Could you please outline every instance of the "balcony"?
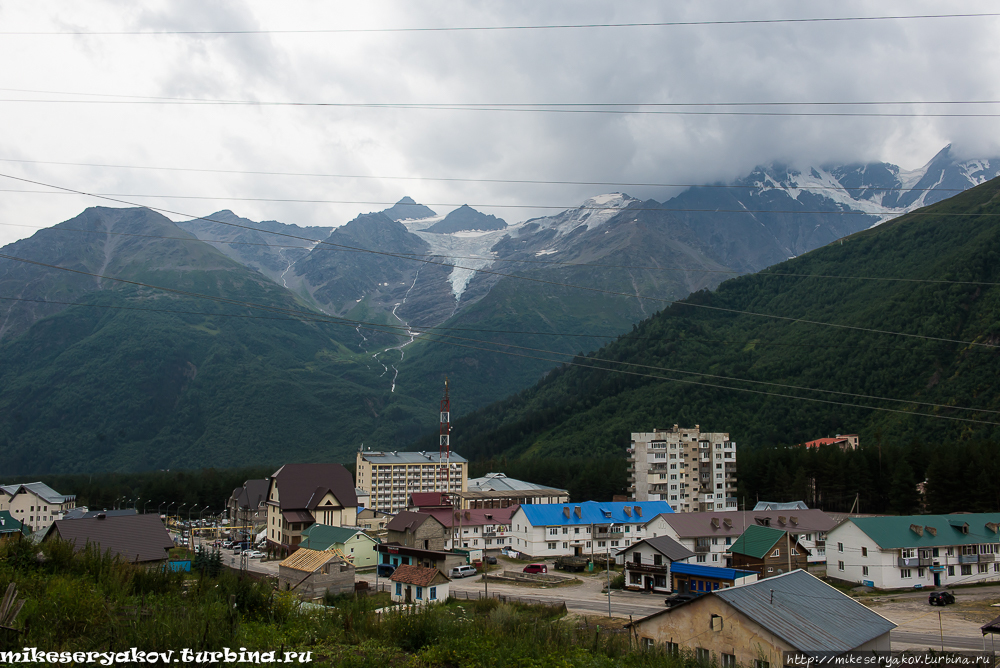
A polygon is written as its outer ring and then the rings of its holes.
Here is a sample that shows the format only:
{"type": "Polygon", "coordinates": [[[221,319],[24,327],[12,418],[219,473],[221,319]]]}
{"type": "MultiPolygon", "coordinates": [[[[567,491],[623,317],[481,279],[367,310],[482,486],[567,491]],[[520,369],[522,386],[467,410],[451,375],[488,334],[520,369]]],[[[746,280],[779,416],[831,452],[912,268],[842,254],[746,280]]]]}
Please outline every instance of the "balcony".
{"type": "Polygon", "coordinates": [[[989,563],[995,561],[995,554],[978,554],[978,563],[989,563]]]}
{"type": "MultiPolygon", "coordinates": [[[[908,558],[900,557],[898,559],[898,568],[908,568],[929,566],[933,564],[933,560],[931,558],[909,557],[908,558]]],[[[973,559],[976,557],[973,554],[973,559]]]]}
{"type": "Polygon", "coordinates": [[[632,562],[625,562],[624,568],[630,572],[633,572],[656,575],[667,575],[667,567],[664,565],[657,566],[649,564],[639,564],[632,562]]]}
{"type": "MultiPolygon", "coordinates": [[[[960,555],[958,558],[960,564],[972,564],[979,563],[979,558],[982,556],[988,556],[984,555],[968,554],[970,555],[960,555]]],[[[994,555],[988,555],[992,557],[994,555]]]]}
{"type": "Polygon", "coordinates": [[[710,552],[711,546],[708,544],[696,544],[694,547],[694,553],[706,553],[710,552]]]}
{"type": "Polygon", "coordinates": [[[595,534],[596,539],[618,539],[624,537],[624,532],[619,530],[605,531],[601,532],[599,528],[595,534]]]}

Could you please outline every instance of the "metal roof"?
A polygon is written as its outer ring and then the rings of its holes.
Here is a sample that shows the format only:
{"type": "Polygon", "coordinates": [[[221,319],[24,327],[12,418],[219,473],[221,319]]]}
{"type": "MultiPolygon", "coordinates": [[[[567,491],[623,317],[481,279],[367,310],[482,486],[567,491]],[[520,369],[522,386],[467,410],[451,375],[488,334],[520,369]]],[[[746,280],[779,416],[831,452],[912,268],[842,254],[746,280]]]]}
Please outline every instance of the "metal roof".
{"type": "Polygon", "coordinates": [[[661,554],[665,556],[672,562],[677,562],[695,556],[695,553],[686,548],[668,536],[659,536],[638,541],[618,552],[618,554],[629,552],[642,545],[648,545],[661,554]]]}
{"type": "Polygon", "coordinates": [[[847,652],[896,628],[895,624],[801,569],[748,584],[716,591],[709,595],[717,596],[766,629],[799,651],[809,654],[824,652],[847,652]]]}
{"type": "Polygon", "coordinates": [[[603,502],[587,501],[582,503],[550,504],[532,504],[519,506],[532,526],[546,526],[608,524],[643,524],[657,515],[674,512],[666,501],[630,502],[603,502]]]}
{"type": "Polygon", "coordinates": [[[748,527],[744,533],[739,537],[727,551],[733,554],[745,555],[759,559],[763,559],[777,542],[785,537],[785,531],[769,527],[753,525],[748,527]]]}
{"type": "Polygon", "coordinates": [[[552,492],[557,494],[568,495],[568,491],[561,489],[544,486],[511,478],[502,473],[488,473],[485,477],[470,479],[467,483],[468,492],[507,491],[516,492],[520,491],[535,492],[552,492]]]}
{"type": "Polygon", "coordinates": [[[335,463],[311,463],[309,464],[285,464],[271,476],[271,485],[277,485],[279,497],[278,501],[281,510],[296,510],[305,509],[314,510],[327,491],[331,492],[343,507],[357,507],[357,499],[353,477],[343,465],[335,463]]]}
{"type": "Polygon", "coordinates": [[[15,518],[7,511],[0,511],[0,534],[6,534],[19,532],[25,535],[30,533],[28,529],[23,522],[15,518]]]}
{"type": "Polygon", "coordinates": [[[753,511],[770,511],[793,510],[807,510],[809,509],[807,505],[804,501],[778,502],[758,501],[753,511]]]}
{"type": "Polygon", "coordinates": [[[773,527],[787,530],[793,533],[816,532],[827,532],[836,526],[836,521],[820,509],[790,511],[738,511],[677,513],[663,516],[666,523],[682,538],[690,538],[720,536],[739,536],[747,526],[757,525],[766,522],[773,527]]]}
{"type": "Polygon", "coordinates": [[[452,452],[449,459],[441,459],[439,452],[397,452],[375,451],[363,451],[360,456],[369,463],[377,465],[398,464],[423,464],[444,462],[457,463],[467,463],[468,460],[452,452]]]}
{"type": "Polygon", "coordinates": [[[675,574],[687,575],[733,581],[737,579],[756,574],[754,571],[721,567],[716,567],[699,564],[695,564],[684,562],[671,563],[670,571],[675,574]]]}
{"type": "Polygon", "coordinates": [[[1000,513],[965,513],[948,515],[930,515],[867,517],[852,517],[845,521],[853,523],[874,541],[881,549],[891,549],[946,546],[1000,542],[1000,535],[995,528],[1000,522],[1000,513]],[[986,524],[992,524],[994,528],[990,528],[986,524]],[[964,528],[967,524],[967,534],[964,528]]]}
{"type": "Polygon", "coordinates": [[[12,496],[22,489],[30,491],[44,500],[50,503],[57,504],[61,504],[67,501],[75,499],[76,495],[62,495],[57,492],[47,485],[41,482],[33,482],[29,483],[16,484],[0,486],[3,491],[12,496]]]}
{"type": "Polygon", "coordinates": [[[129,515],[67,520],[57,520],[48,527],[43,540],[51,539],[54,534],[74,544],[74,551],[83,550],[88,542],[97,544],[102,552],[109,551],[120,556],[125,560],[134,563],[167,560],[167,551],[174,546],[172,541],[158,514],[129,515]]]}
{"type": "Polygon", "coordinates": [[[368,536],[360,528],[341,527],[318,524],[314,524],[302,531],[301,547],[321,551],[326,550],[335,545],[342,545],[359,534],[373,543],[379,542],[368,536]]]}

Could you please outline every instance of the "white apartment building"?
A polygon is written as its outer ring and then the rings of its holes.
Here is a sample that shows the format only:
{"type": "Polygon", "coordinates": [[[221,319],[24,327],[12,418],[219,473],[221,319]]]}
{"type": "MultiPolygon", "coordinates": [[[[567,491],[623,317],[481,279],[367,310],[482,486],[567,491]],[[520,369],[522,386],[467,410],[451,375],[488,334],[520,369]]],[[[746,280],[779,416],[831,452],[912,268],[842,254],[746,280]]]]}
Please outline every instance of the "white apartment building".
{"type": "Polygon", "coordinates": [[[66,512],[76,507],[76,495],[62,495],[40,481],[29,483],[0,486],[0,510],[7,510],[13,518],[26,525],[33,531],[46,530],[54,521],[62,519],[66,512]]]}
{"type": "Polygon", "coordinates": [[[410,494],[426,492],[457,493],[466,491],[468,480],[468,460],[452,452],[449,460],[441,461],[438,452],[392,452],[365,450],[358,452],[356,460],[356,485],[369,493],[368,508],[395,514],[406,509],[410,494]]]}
{"type": "Polygon", "coordinates": [[[600,555],[615,557],[619,551],[649,536],[643,529],[651,517],[672,512],[666,502],[603,502],[587,501],[575,504],[520,505],[510,519],[510,548],[531,558],[550,558],[560,556],[589,556],[600,555]]]}
{"type": "Polygon", "coordinates": [[[672,428],[648,433],[631,433],[631,444],[628,449],[630,496],[635,501],[666,501],[677,513],[731,510],[737,510],[736,489],[736,443],[729,440],[729,434],[722,432],[700,432],[699,424],[689,428],[681,428],[675,424],[672,428]]]}
{"type": "Polygon", "coordinates": [[[902,589],[949,586],[1000,581],[1000,512],[963,514],[849,518],[829,532],[827,548],[827,576],[845,581],[862,584],[878,589],[902,589]]]}

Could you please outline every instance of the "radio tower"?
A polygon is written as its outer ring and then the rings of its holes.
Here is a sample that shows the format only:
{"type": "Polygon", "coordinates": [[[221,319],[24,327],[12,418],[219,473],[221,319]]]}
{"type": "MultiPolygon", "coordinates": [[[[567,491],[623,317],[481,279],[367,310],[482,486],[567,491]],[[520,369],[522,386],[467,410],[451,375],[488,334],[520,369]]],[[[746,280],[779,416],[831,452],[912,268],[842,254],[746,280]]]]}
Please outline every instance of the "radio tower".
{"type": "Polygon", "coordinates": [[[444,481],[444,492],[450,494],[450,410],[449,387],[448,380],[446,376],[445,385],[445,391],[444,396],[440,403],[440,427],[439,450],[439,478],[443,473],[444,481]]]}

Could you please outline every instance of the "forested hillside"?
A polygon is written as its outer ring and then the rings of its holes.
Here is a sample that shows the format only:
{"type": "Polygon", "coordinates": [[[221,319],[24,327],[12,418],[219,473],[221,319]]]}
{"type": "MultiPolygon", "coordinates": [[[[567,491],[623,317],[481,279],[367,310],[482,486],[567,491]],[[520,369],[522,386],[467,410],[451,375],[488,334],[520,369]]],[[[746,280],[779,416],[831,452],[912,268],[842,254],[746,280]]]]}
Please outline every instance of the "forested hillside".
{"type": "MultiPolygon", "coordinates": [[[[640,323],[632,332],[597,352],[579,356],[530,389],[459,420],[453,428],[453,448],[468,457],[623,456],[631,433],[675,424],[700,425],[703,431],[728,431],[744,452],[796,443],[836,433],[860,433],[863,448],[910,447],[914,442],[934,447],[976,440],[997,441],[1000,401],[993,388],[1000,368],[1000,180],[996,179],[960,195],[755,274],[729,280],[713,292],[702,291],[640,323]]],[[[916,481],[922,480],[931,454],[914,461],[916,481]]],[[[758,487],[777,489],[763,481],[758,487]]]]}

